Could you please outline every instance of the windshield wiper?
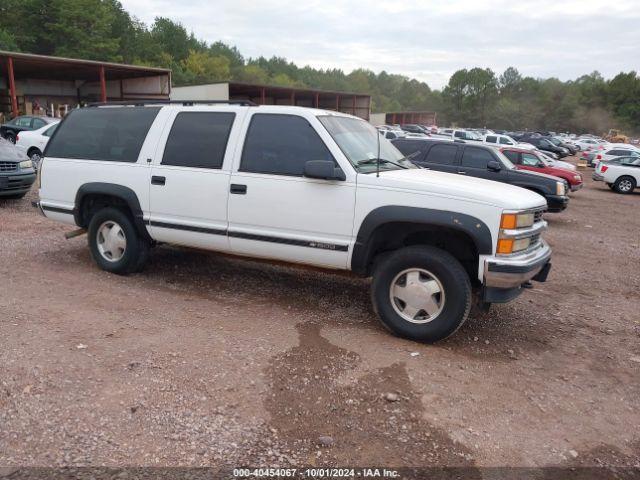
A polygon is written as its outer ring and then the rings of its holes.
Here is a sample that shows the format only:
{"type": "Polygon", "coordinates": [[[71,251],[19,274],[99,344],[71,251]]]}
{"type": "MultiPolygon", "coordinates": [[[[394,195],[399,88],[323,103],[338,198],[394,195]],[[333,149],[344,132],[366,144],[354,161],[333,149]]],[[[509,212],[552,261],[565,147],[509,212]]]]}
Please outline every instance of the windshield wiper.
{"type": "MultiPolygon", "coordinates": [[[[379,158],[381,159],[375,158],[371,158],[369,159],[361,160],[357,162],[356,166],[371,164],[377,164],[378,162],[383,163],[388,163],[399,167],[403,169],[408,169],[409,167],[400,164],[390,160],[379,158]]],[[[400,160],[404,160],[408,157],[404,157],[404,158],[400,160]]]]}

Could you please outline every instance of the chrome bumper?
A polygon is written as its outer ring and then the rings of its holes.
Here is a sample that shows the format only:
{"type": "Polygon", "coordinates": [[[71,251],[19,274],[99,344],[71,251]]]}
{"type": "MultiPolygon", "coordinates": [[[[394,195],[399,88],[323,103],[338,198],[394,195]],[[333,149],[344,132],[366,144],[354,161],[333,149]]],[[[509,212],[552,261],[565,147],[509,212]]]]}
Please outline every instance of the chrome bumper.
{"type": "Polygon", "coordinates": [[[541,239],[540,246],[534,250],[523,254],[503,258],[499,257],[493,257],[485,260],[484,269],[484,287],[503,289],[517,288],[526,282],[532,279],[545,282],[548,271],[550,267],[549,262],[552,252],[550,247],[541,239]],[[534,278],[544,270],[545,270],[543,278],[534,278]]]}

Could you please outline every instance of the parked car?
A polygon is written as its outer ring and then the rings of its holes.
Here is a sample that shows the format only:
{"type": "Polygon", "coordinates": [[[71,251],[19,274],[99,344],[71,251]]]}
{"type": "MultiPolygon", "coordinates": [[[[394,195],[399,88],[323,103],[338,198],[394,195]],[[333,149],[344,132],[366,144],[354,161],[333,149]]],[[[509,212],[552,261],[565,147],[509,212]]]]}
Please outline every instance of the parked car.
{"type": "Polygon", "coordinates": [[[561,168],[571,171],[576,171],[577,169],[576,165],[565,161],[557,160],[549,156],[549,152],[544,152],[536,149],[534,151],[547,165],[552,167],[561,168]]]}
{"type": "Polygon", "coordinates": [[[544,151],[548,151],[556,154],[561,158],[569,155],[569,150],[563,147],[555,145],[549,138],[540,136],[527,136],[520,139],[519,141],[529,143],[533,145],[537,148],[544,151]]]}
{"type": "Polygon", "coordinates": [[[548,210],[552,212],[558,212],[564,210],[567,206],[569,201],[565,181],[547,174],[518,170],[512,162],[496,148],[483,145],[457,142],[448,142],[434,139],[410,140],[397,139],[391,142],[405,155],[412,155],[411,161],[423,168],[451,173],[461,176],[471,176],[506,183],[531,190],[541,195],[547,200],[548,210]]]}
{"type": "Polygon", "coordinates": [[[582,137],[584,138],[579,138],[574,140],[574,144],[581,150],[590,150],[599,147],[603,143],[593,138],[586,138],[582,137]]]}
{"type": "Polygon", "coordinates": [[[635,156],[636,157],[640,156],[640,151],[633,146],[629,146],[628,148],[619,147],[615,147],[610,149],[606,149],[599,152],[594,152],[594,157],[592,162],[595,167],[599,162],[604,161],[609,161],[619,157],[635,156]]]}
{"type": "Polygon", "coordinates": [[[597,152],[593,150],[585,150],[581,152],[580,158],[586,162],[589,167],[595,167],[596,165],[594,161],[597,154],[597,152]]]}
{"type": "Polygon", "coordinates": [[[25,156],[23,152],[10,142],[4,139],[0,139],[0,199],[5,198],[23,198],[30,189],[36,178],[36,173],[33,166],[33,162],[25,156]]]}
{"type": "Polygon", "coordinates": [[[23,131],[30,131],[42,128],[48,124],[59,121],[59,119],[49,117],[35,116],[19,116],[6,123],[0,125],[0,136],[8,140],[12,143],[16,143],[16,136],[23,131]]]}
{"type": "Polygon", "coordinates": [[[452,133],[452,138],[460,140],[476,142],[478,143],[483,142],[483,136],[479,133],[472,131],[466,130],[454,129],[452,133]]]}
{"type": "Polygon", "coordinates": [[[21,131],[16,137],[16,146],[23,151],[25,155],[33,161],[37,169],[39,165],[45,148],[51,136],[54,132],[59,124],[59,120],[46,125],[38,129],[30,131],[21,131]]]}
{"type": "Polygon", "coordinates": [[[418,169],[364,120],[337,112],[290,106],[256,106],[235,101],[227,105],[186,104],[158,105],[150,102],[143,105],[92,107],[73,110],[51,138],[42,164],[39,207],[46,217],[87,230],[89,249],[99,268],[122,275],[142,269],[154,243],[165,243],[354,272],[364,277],[373,276],[371,301],[383,324],[395,334],[416,340],[433,342],[453,334],[468,316],[475,293],[483,304],[510,301],[522,291],[522,284],[531,280],[546,281],[551,250],[541,236],[547,225],[542,216],[547,204],[535,193],[509,185],[418,169]]]}
{"type": "Polygon", "coordinates": [[[401,129],[406,132],[412,133],[425,134],[429,133],[425,128],[420,125],[414,124],[406,124],[401,126],[401,129]]]}
{"type": "Polygon", "coordinates": [[[530,149],[532,150],[536,148],[532,145],[524,143],[522,144],[508,135],[496,134],[489,134],[485,135],[483,141],[488,144],[495,146],[517,146],[521,148],[530,149]]]}
{"type": "Polygon", "coordinates": [[[511,147],[505,147],[500,149],[505,156],[519,169],[547,174],[556,177],[560,178],[566,181],[571,191],[577,191],[583,187],[583,179],[581,175],[575,171],[568,170],[563,168],[554,167],[547,165],[543,158],[534,152],[522,149],[511,147]]]}
{"type": "Polygon", "coordinates": [[[569,151],[569,154],[574,155],[576,154],[578,150],[576,146],[568,142],[564,141],[564,139],[556,137],[557,136],[551,136],[549,137],[545,137],[555,145],[566,149],[569,151]]]}
{"type": "Polygon", "coordinates": [[[612,190],[622,194],[631,194],[640,184],[640,157],[634,156],[616,158],[616,159],[605,162],[600,162],[597,166],[592,176],[593,180],[605,182],[612,190]]]}

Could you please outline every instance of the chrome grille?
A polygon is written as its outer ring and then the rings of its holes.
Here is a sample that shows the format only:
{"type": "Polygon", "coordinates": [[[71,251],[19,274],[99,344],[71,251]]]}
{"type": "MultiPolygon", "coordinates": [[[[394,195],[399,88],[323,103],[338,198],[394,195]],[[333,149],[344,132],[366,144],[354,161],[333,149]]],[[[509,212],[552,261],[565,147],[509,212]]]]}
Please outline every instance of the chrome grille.
{"type": "Polygon", "coordinates": [[[534,223],[538,222],[543,220],[543,216],[545,212],[545,210],[539,210],[534,213],[534,223]]]}
{"type": "Polygon", "coordinates": [[[18,163],[14,162],[1,162],[0,160],[0,172],[5,172],[16,171],[18,166],[18,163]]]}

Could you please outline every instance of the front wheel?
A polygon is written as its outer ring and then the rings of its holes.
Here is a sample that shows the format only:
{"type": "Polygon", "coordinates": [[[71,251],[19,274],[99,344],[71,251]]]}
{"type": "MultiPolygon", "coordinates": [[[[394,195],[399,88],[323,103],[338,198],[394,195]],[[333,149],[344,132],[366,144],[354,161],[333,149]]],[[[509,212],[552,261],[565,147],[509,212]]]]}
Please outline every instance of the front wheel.
{"type": "Polygon", "coordinates": [[[463,267],[454,257],[447,252],[431,246],[414,246],[401,249],[385,257],[375,269],[371,291],[373,306],[384,326],[399,336],[429,343],[444,339],[454,333],[466,320],[470,312],[472,297],[470,279],[463,267]]]}
{"type": "Polygon", "coordinates": [[[8,141],[14,144],[16,143],[16,136],[12,132],[8,132],[5,137],[8,141]]]}
{"type": "Polygon", "coordinates": [[[128,274],[141,269],[148,259],[150,246],[146,240],[139,235],[129,216],[120,210],[108,207],[97,212],[91,219],[88,231],[88,241],[92,256],[101,269],[118,274],[128,274]]]}
{"type": "Polygon", "coordinates": [[[635,178],[628,176],[622,176],[617,179],[614,183],[614,189],[617,193],[626,194],[632,193],[636,187],[635,178]]]}

